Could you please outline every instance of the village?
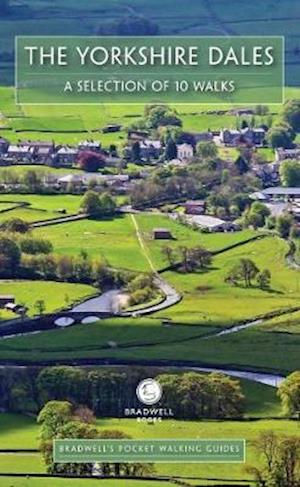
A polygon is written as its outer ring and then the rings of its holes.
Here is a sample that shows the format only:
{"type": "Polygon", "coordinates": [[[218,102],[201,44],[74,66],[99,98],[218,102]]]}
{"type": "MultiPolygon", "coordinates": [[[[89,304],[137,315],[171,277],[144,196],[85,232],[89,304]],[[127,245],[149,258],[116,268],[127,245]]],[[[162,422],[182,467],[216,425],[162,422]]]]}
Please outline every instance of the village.
{"type": "MultiPolygon", "coordinates": [[[[299,191],[295,188],[283,187],[280,175],[280,169],[286,161],[300,162],[300,145],[294,144],[289,148],[277,147],[271,150],[267,137],[267,127],[250,128],[244,120],[241,129],[223,129],[219,131],[193,132],[182,132],[177,138],[178,142],[174,142],[172,138],[151,138],[151,131],[134,129],[128,130],[128,138],[121,148],[112,143],[109,147],[103,147],[100,140],[88,139],[73,145],[56,144],[54,140],[19,140],[16,144],[3,137],[0,138],[0,190],[3,194],[24,192],[24,182],[17,177],[17,173],[12,177],[10,170],[24,169],[34,173],[35,169],[45,170],[37,175],[40,184],[30,190],[39,193],[52,192],[59,193],[82,194],[90,189],[98,191],[108,191],[113,195],[123,197],[124,204],[130,204],[130,194],[135,191],[135,186],[148,179],[164,168],[176,173],[215,158],[221,169],[231,171],[234,164],[230,151],[235,151],[237,162],[248,159],[246,172],[256,178],[257,190],[248,192],[249,202],[256,201],[264,203],[274,217],[286,214],[292,214],[298,223],[300,219],[299,191]],[[260,154],[260,149],[266,149],[273,154],[272,160],[264,161],[260,154]],[[64,169],[63,175],[59,170],[64,169]]],[[[241,224],[236,215],[225,214],[224,211],[214,212],[204,197],[192,197],[186,192],[173,198],[172,194],[161,202],[159,198],[146,206],[161,208],[162,203],[176,203],[169,210],[171,218],[182,219],[185,213],[185,223],[210,231],[232,231],[241,229],[241,224]],[[180,211],[172,211],[179,207],[180,211]]],[[[117,134],[121,125],[108,125],[103,131],[117,134]]],[[[253,111],[239,108],[238,115],[242,117],[250,116],[253,111]]],[[[131,206],[143,209],[146,203],[142,202],[131,206]]]]}

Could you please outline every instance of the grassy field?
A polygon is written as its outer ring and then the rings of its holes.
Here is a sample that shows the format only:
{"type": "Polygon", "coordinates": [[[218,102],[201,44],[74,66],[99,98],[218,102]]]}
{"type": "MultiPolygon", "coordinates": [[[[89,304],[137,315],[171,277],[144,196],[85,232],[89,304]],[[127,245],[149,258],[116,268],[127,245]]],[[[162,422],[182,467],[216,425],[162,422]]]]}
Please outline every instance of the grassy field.
{"type": "Polygon", "coordinates": [[[21,218],[29,222],[45,220],[62,216],[60,210],[64,209],[66,211],[65,215],[78,213],[82,197],[74,195],[56,195],[12,194],[4,194],[0,196],[0,203],[12,207],[19,203],[26,202],[29,206],[14,209],[8,212],[0,213],[0,222],[12,218],[21,218]]]}
{"type": "Polygon", "coordinates": [[[78,255],[81,249],[86,250],[91,257],[100,259],[103,258],[113,266],[130,269],[144,271],[150,270],[138,244],[133,224],[129,215],[104,221],[85,220],[53,226],[48,228],[40,228],[35,230],[34,234],[38,236],[50,239],[53,244],[55,252],[59,254],[69,254],[78,255]]]}
{"type": "MultiPolygon", "coordinates": [[[[147,359],[194,360],[206,364],[231,365],[240,368],[254,368],[286,373],[299,367],[299,349],[300,339],[297,318],[299,314],[283,316],[235,334],[203,340],[203,336],[223,327],[273,311],[299,306],[299,273],[286,265],[285,257],[288,247],[283,240],[272,236],[237,247],[215,256],[211,267],[206,273],[183,274],[176,272],[167,272],[163,276],[182,293],[184,299],[180,303],[157,314],[156,318],[109,320],[90,325],[88,335],[85,326],[80,325],[63,331],[58,344],[56,331],[45,332],[37,336],[17,338],[0,343],[0,354],[3,359],[18,357],[21,353],[24,360],[37,361],[46,358],[53,360],[67,358],[99,357],[147,359]],[[251,257],[260,268],[269,268],[272,274],[271,290],[263,291],[256,287],[246,289],[242,287],[232,287],[224,282],[225,273],[241,257],[251,257]],[[117,341],[119,347],[114,350],[107,349],[106,345],[109,340],[117,341]],[[161,325],[162,318],[172,319],[173,326],[165,327],[161,325]]],[[[80,222],[84,229],[78,223],[52,227],[45,233],[38,232],[54,241],[55,252],[74,253],[84,247],[93,255],[104,255],[114,266],[134,266],[138,270],[145,270],[145,260],[134,237],[130,220],[123,219],[106,222],[80,222]],[[95,240],[89,248],[92,234],[95,240]],[[128,233],[124,235],[126,224],[128,233]],[[127,247],[124,254],[124,241],[127,247]]],[[[201,234],[171,221],[173,230],[178,236],[173,245],[183,242],[194,245],[198,240],[208,248],[221,248],[249,235],[248,233],[236,234],[201,234]]],[[[147,248],[147,252],[156,264],[163,265],[160,259],[159,244],[147,237],[152,221],[139,214],[138,219],[147,248]]]]}
{"type": "Polygon", "coordinates": [[[165,277],[178,289],[184,294],[182,302],[163,313],[178,323],[191,322],[197,323],[228,324],[237,320],[241,320],[263,314],[272,310],[298,306],[300,294],[299,272],[288,267],[284,259],[288,249],[287,243],[276,237],[267,237],[267,238],[246,244],[218,255],[214,257],[211,269],[203,273],[189,274],[188,279],[186,275],[178,273],[166,273],[165,277]],[[260,269],[268,268],[272,274],[271,289],[267,291],[263,291],[256,287],[247,288],[241,287],[233,287],[223,281],[229,270],[240,258],[251,258],[260,269]]]}
{"type": "MultiPolygon", "coordinates": [[[[84,249],[93,257],[103,257],[108,260],[111,265],[118,267],[144,271],[151,270],[139,246],[134,225],[130,214],[110,220],[102,221],[84,220],[46,228],[35,229],[34,234],[52,240],[55,252],[62,254],[78,254],[80,249],[84,249]]],[[[165,267],[168,263],[161,253],[161,248],[167,244],[174,247],[181,245],[203,245],[212,250],[219,249],[254,236],[255,232],[250,231],[222,234],[203,234],[163,216],[151,214],[136,216],[137,220],[144,239],[155,265],[159,268],[165,267]],[[167,226],[176,240],[159,242],[152,239],[152,231],[154,227],[167,226]]]]}
{"type": "MultiPolygon", "coordinates": [[[[16,106],[12,88],[0,87],[0,122],[0,136],[6,137],[14,143],[21,139],[38,140],[54,140],[58,144],[63,143],[74,144],[87,138],[101,139],[102,144],[106,147],[113,143],[120,147],[127,139],[126,129],[129,125],[140,118],[143,113],[143,106],[124,105],[118,106],[101,105],[97,106],[36,106],[16,106]],[[119,124],[123,126],[121,132],[104,134],[99,132],[108,124],[119,124]]],[[[183,129],[196,132],[221,129],[225,127],[235,128],[237,123],[236,116],[228,114],[220,115],[211,114],[206,112],[216,109],[214,105],[173,105],[183,122],[183,129]]],[[[286,98],[299,97],[299,90],[295,88],[286,88],[286,98]]],[[[281,108],[275,105],[269,107],[275,118],[281,108]]],[[[218,105],[218,110],[230,110],[231,106],[225,105],[218,105]]]]}
{"type": "MultiPolygon", "coordinates": [[[[260,460],[253,449],[251,442],[262,431],[271,430],[279,434],[295,434],[295,423],[287,420],[260,420],[248,422],[238,421],[183,421],[165,420],[154,425],[150,425],[139,423],[135,420],[119,419],[98,419],[97,424],[100,431],[104,429],[117,429],[137,439],[167,438],[171,439],[188,438],[227,438],[246,439],[247,451],[246,464],[258,464],[260,460]]],[[[0,431],[0,448],[37,448],[38,428],[34,419],[14,414],[1,414],[0,419],[0,425],[4,425],[0,431]]],[[[156,464],[156,472],[163,475],[194,476],[213,478],[218,476],[224,479],[229,478],[241,479],[250,477],[244,473],[244,464],[208,464],[156,464]]],[[[30,456],[26,454],[22,456],[0,456],[0,472],[18,472],[22,471],[41,472],[44,468],[41,460],[38,455],[30,456]]],[[[56,481],[48,481],[48,486],[57,485],[56,481]]],[[[19,487],[18,483],[11,485],[19,487]]],[[[144,487],[149,484],[143,483],[144,487]]]]}
{"type": "MultiPolygon", "coordinates": [[[[45,311],[49,313],[81,300],[96,293],[96,289],[91,286],[80,284],[65,283],[46,281],[34,281],[0,280],[0,294],[9,294],[14,295],[17,303],[25,305],[29,310],[29,316],[38,312],[34,309],[34,305],[37,300],[43,299],[45,303],[45,311]]],[[[16,317],[11,313],[4,310],[0,310],[0,319],[16,317]]]]}

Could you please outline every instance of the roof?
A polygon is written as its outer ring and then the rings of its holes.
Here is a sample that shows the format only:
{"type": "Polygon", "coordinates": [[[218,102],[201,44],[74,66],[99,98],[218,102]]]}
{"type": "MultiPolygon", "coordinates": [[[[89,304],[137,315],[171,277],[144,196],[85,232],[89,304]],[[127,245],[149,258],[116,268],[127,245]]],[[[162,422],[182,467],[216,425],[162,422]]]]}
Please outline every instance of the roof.
{"type": "Polygon", "coordinates": [[[189,200],[185,202],[184,205],[202,206],[205,204],[205,200],[189,200]]]}
{"type": "Polygon", "coordinates": [[[267,195],[260,191],[258,191],[251,193],[249,196],[250,198],[256,200],[254,199],[261,200],[268,200],[267,195]]]}
{"type": "Polygon", "coordinates": [[[81,147],[90,147],[99,148],[101,147],[101,143],[100,142],[91,140],[92,141],[86,140],[84,141],[79,142],[78,146],[81,147]]]}
{"type": "Polygon", "coordinates": [[[161,148],[161,144],[160,140],[155,140],[145,139],[140,145],[141,148],[152,148],[159,149],[161,148]]]}
{"type": "Polygon", "coordinates": [[[58,182],[62,183],[77,182],[87,182],[91,180],[110,182],[115,182],[117,181],[122,182],[126,182],[130,179],[128,175],[104,175],[100,173],[82,173],[80,174],[69,174],[62,177],[58,179],[58,182]]]}
{"type": "Polygon", "coordinates": [[[193,146],[190,144],[185,143],[181,144],[178,144],[177,147],[179,149],[189,149],[193,150],[193,146]]]}
{"type": "Polygon", "coordinates": [[[261,192],[266,195],[299,195],[300,197],[300,187],[272,187],[261,190],[263,191],[261,192]]]}
{"type": "Polygon", "coordinates": [[[78,153],[78,149],[73,148],[69,147],[61,147],[57,152],[57,154],[64,154],[62,155],[67,154],[76,154],[78,153]]]}
{"type": "Polygon", "coordinates": [[[167,228],[153,228],[153,232],[161,232],[166,233],[164,232],[171,233],[169,229],[167,228]]]}
{"type": "Polygon", "coordinates": [[[8,153],[12,152],[15,153],[32,153],[34,149],[34,148],[27,145],[9,145],[8,149],[8,153]]]}
{"type": "Polygon", "coordinates": [[[189,221],[198,225],[204,227],[212,228],[222,226],[226,224],[229,222],[225,222],[225,221],[215,217],[204,215],[195,215],[187,217],[188,221],[189,221]]]}

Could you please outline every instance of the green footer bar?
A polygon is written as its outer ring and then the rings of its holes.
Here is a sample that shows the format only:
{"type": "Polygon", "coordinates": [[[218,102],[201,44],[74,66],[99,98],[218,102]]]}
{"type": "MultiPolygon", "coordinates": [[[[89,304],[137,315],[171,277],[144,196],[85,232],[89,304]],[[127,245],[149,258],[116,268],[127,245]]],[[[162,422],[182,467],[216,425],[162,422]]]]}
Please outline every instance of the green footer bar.
{"type": "Polygon", "coordinates": [[[245,440],[240,439],[236,440],[171,440],[167,439],[151,440],[85,440],[75,439],[67,440],[54,440],[54,459],[55,463],[91,463],[98,462],[127,463],[141,462],[150,463],[154,462],[167,463],[179,462],[184,463],[243,463],[245,460],[245,440]]]}

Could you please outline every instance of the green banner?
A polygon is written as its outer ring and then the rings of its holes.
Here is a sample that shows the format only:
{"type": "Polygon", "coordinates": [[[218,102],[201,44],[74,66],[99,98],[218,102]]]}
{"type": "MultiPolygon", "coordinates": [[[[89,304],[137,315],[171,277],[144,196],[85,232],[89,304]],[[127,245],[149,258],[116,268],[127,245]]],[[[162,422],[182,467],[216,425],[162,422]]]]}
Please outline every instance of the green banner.
{"type": "Polygon", "coordinates": [[[85,463],[102,462],[121,463],[126,462],[130,463],[137,462],[153,463],[151,462],[168,463],[178,462],[185,463],[205,463],[209,462],[242,463],[245,461],[245,440],[172,440],[168,439],[152,440],[79,440],[81,439],[67,440],[54,440],[54,461],[57,463],[85,463]]]}
{"type": "Polygon", "coordinates": [[[22,36],[16,38],[16,103],[25,104],[137,104],[167,102],[171,103],[240,104],[283,103],[284,67],[284,39],[280,37],[125,37],[64,37],[22,36]]]}

